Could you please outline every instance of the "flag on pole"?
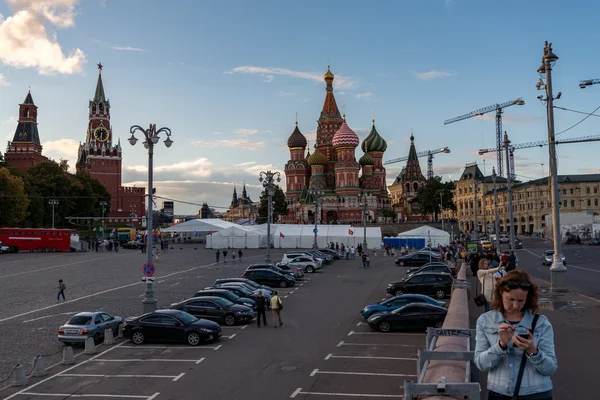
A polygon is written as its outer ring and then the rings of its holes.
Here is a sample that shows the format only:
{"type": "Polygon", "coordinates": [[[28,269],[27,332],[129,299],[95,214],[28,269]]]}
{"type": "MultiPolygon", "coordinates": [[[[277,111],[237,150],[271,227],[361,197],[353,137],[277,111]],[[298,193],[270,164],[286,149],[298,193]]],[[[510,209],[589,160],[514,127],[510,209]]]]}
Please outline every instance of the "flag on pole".
{"type": "Polygon", "coordinates": [[[349,235],[354,235],[354,233],[350,228],[348,231],[349,235]]]}
{"type": "Polygon", "coordinates": [[[97,229],[95,226],[93,229],[94,233],[97,229]]]}
{"type": "Polygon", "coordinates": [[[209,235],[210,236],[212,236],[212,230],[210,230],[209,235]]]}
{"type": "Polygon", "coordinates": [[[280,238],[285,238],[285,236],[281,231],[280,234],[280,238]]]}

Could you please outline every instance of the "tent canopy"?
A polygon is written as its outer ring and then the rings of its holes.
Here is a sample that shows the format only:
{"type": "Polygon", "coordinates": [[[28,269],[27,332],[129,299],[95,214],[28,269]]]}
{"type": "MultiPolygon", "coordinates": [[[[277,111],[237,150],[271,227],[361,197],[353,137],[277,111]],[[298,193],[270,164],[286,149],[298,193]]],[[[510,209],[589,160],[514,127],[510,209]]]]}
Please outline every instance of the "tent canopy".
{"type": "Polygon", "coordinates": [[[162,232],[171,233],[184,233],[191,232],[202,233],[217,232],[223,229],[228,228],[232,226],[238,226],[237,224],[221,220],[222,219],[193,219],[170,227],[162,230],[162,232]]]}
{"type": "Polygon", "coordinates": [[[397,235],[398,238],[411,239],[425,239],[426,243],[431,238],[431,246],[445,245],[449,245],[450,239],[450,235],[448,232],[429,226],[425,225],[406,232],[401,233],[397,235]]]}

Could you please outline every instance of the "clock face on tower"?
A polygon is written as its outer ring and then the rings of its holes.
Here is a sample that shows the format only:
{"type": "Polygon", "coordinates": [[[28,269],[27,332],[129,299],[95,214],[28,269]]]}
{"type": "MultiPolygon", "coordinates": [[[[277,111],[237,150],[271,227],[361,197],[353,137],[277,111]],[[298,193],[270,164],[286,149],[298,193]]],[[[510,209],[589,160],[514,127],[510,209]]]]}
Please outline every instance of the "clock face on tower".
{"type": "Polygon", "coordinates": [[[109,136],[109,134],[105,127],[98,127],[94,132],[94,137],[96,140],[100,142],[104,142],[108,140],[109,136]]]}

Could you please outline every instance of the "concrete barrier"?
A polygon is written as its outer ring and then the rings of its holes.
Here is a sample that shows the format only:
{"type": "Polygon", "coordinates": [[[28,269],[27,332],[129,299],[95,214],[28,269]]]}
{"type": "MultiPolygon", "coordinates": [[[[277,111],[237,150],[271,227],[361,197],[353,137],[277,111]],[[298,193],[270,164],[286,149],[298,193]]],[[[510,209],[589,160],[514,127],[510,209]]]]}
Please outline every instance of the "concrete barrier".
{"type": "Polygon", "coordinates": [[[85,341],[85,343],[84,354],[88,355],[92,355],[97,353],[96,347],[95,345],[94,338],[90,337],[88,337],[85,341]]]}
{"type": "Polygon", "coordinates": [[[67,346],[63,348],[63,356],[62,365],[71,365],[75,363],[73,349],[71,346],[67,346]]]}
{"type": "MultiPolygon", "coordinates": [[[[469,328],[469,302],[468,290],[463,283],[466,282],[466,272],[469,265],[463,262],[458,272],[457,280],[459,284],[455,285],[446,317],[443,326],[444,329],[461,329],[469,328]]],[[[465,382],[466,366],[464,361],[448,361],[432,360],[429,365],[425,373],[424,379],[424,383],[437,383],[444,379],[448,383],[461,383],[465,382]]],[[[468,347],[468,338],[460,337],[439,337],[436,344],[435,351],[467,351],[468,347]]],[[[428,396],[422,398],[425,400],[435,400],[464,399],[464,396],[428,396]]]]}
{"type": "Polygon", "coordinates": [[[13,377],[12,386],[16,387],[20,386],[24,386],[28,384],[28,379],[25,374],[25,371],[23,366],[19,364],[15,368],[13,373],[13,377]]]}
{"type": "Polygon", "coordinates": [[[33,370],[31,376],[36,377],[42,377],[46,375],[47,373],[45,366],[45,364],[42,358],[43,357],[36,356],[33,361],[33,370]]]}
{"type": "Polygon", "coordinates": [[[113,330],[109,328],[110,329],[105,329],[104,336],[104,345],[113,345],[115,341],[114,339],[114,335],[113,330]]]}

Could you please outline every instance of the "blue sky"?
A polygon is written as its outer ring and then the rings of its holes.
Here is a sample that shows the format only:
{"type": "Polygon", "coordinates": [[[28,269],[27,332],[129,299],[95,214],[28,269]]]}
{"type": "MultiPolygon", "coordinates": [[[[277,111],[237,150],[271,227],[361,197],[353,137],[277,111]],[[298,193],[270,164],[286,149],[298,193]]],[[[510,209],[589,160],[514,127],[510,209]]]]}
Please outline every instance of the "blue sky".
{"type": "MultiPolygon", "coordinates": [[[[448,145],[453,153],[436,156],[433,169],[446,179],[458,177],[465,163],[484,160],[476,154],[478,148],[495,146],[494,113],[444,126],[444,120],[489,105],[523,97],[527,105],[507,108],[503,124],[514,144],[547,139],[545,108],[536,98],[540,93],[535,88],[545,39],[551,41],[559,59],[554,70],[554,89],[563,92],[557,106],[590,112],[600,105],[600,85],[579,89],[579,80],[600,77],[597,22],[600,6],[591,1],[550,3],[507,1],[499,3],[455,0],[405,1],[228,1],[6,0],[0,6],[0,139],[12,140],[19,103],[25,98],[29,85],[39,110],[39,130],[45,154],[55,159],[67,158],[74,167],[77,144],[85,139],[88,100],[93,95],[97,74],[96,64],[102,61],[105,90],[112,104],[113,135],[123,141],[123,184],[145,185],[147,156],[142,146],[131,147],[126,141],[130,126],[153,123],[173,129],[173,147],[156,149],[155,166],[158,194],[175,199],[218,206],[229,206],[234,183],[240,187],[246,181],[251,198],[259,198],[258,171],[269,169],[282,170],[290,154],[285,146],[298,112],[299,128],[312,140],[325,92],[322,77],[330,62],[338,106],[346,105],[347,123],[363,138],[367,134],[374,109],[377,129],[389,144],[384,160],[408,155],[410,131],[414,129],[418,152],[448,145]]],[[[558,146],[560,174],[600,173],[595,157],[598,143],[558,146]]],[[[547,148],[535,148],[516,152],[516,171],[520,179],[539,178],[548,167],[547,148]]],[[[559,137],[571,137],[600,134],[598,117],[592,117],[559,137]]],[[[584,116],[556,109],[557,133],[578,122],[584,116]]],[[[199,206],[176,203],[176,213],[196,213],[199,206]]],[[[387,165],[389,183],[400,172],[401,164],[387,165]]],[[[495,160],[491,154],[486,159],[486,173],[490,173],[495,160]]]]}

